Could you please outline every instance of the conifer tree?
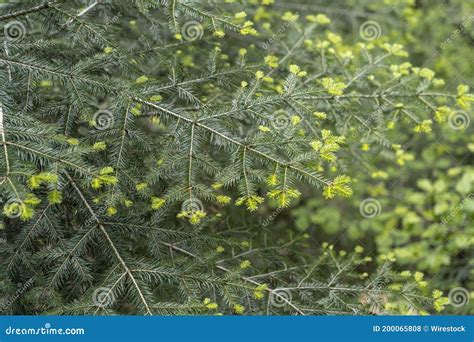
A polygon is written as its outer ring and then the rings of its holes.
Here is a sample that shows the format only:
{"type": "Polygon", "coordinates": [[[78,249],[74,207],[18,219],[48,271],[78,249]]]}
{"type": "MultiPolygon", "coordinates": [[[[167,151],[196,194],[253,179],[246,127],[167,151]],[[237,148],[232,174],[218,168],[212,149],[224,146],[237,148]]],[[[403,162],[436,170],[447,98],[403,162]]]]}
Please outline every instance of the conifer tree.
{"type": "Polygon", "coordinates": [[[16,1],[0,6],[1,37],[0,68],[0,194],[2,202],[1,287],[3,314],[299,314],[425,313],[447,302],[441,293],[421,294],[422,277],[392,272],[389,255],[382,261],[373,259],[360,245],[352,251],[337,251],[332,244],[315,245],[308,234],[295,231],[272,232],[270,216],[286,209],[307,189],[318,189],[317,195],[329,200],[352,196],[351,175],[345,173],[346,165],[355,162],[351,152],[363,136],[384,150],[396,150],[401,159],[407,154],[392,133],[394,126],[421,134],[449,121],[459,108],[466,108],[473,99],[468,87],[460,84],[456,93],[449,93],[432,70],[411,64],[403,45],[381,39],[352,42],[333,30],[329,16],[306,11],[303,4],[298,11],[282,11],[272,0],[226,1],[203,0],[65,1],[16,1]]]}

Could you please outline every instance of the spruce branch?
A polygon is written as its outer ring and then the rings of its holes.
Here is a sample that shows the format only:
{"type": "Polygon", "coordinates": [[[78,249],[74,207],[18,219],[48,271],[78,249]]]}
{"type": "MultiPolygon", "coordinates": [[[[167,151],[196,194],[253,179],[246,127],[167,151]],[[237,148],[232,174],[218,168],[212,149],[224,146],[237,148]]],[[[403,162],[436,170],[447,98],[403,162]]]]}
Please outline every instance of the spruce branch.
{"type": "Polygon", "coordinates": [[[131,280],[141,299],[148,315],[152,315],[152,313],[147,302],[144,297],[142,291],[138,285],[136,280],[131,271],[128,267],[109,235],[107,231],[93,210],[84,196],[82,192],[78,187],[72,177],[68,173],[66,175],[70,182],[89,212],[101,231],[105,237],[108,243],[112,249],[116,257],[127,275],[131,280]]]}
{"type": "MultiPolygon", "coordinates": [[[[302,315],[305,315],[304,312],[289,300],[273,289],[269,288],[266,288],[266,291],[277,297],[286,303],[293,308],[297,312],[302,315]]],[[[196,255],[184,249],[168,243],[164,242],[159,242],[165,245],[174,250],[194,258],[199,259],[196,255]]],[[[241,277],[241,279],[247,282],[257,286],[261,286],[263,284],[254,280],[249,277],[241,277]]],[[[214,266],[218,269],[227,273],[232,273],[232,271],[225,267],[218,264],[214,266]]]]}
{"type": "Polygon", "coordinates": [[[6,169],[6,174],[4,175],[0,178],[0,185],[2,185],[8,178],[11,170],[10,169],[9,159],[6,139],[4,125],[4,120],[3,107],[1,103],[0,104],[0,135],[2,142],[5,163],[6,169]]]}
{"type": "Polygon", "coordinates": [[[32,13],[38,12],[52,7],[53,5],[58,4],[62,1],[60,0],[57,0],[53,1],[49,1],[42,4],[26,9],[2,15],[0,15],[0,21],[3,21],[16,18],[32,13]]]}

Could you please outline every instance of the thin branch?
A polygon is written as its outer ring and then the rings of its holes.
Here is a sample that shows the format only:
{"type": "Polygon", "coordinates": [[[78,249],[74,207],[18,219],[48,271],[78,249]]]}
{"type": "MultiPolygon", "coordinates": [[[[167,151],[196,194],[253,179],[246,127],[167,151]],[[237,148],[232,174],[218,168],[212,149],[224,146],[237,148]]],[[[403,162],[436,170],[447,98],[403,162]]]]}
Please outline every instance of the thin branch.
{"type": "Polygon", "coordinates": [[[139,98],[137,97],[132,98],[137,102],[139,102],[155,108],[187,123],[192,124],[196,126],[204,129],[211,133],[216,135],[235,145],[246,149],[281,166],[286,167],[290,169],[306,176],[326,185],[331,185],[330,181],[326,180],[322,176],[318,176],[293,165],[290,165],[286,162],[280,160],[243,143],[240,142],[208,126],[181,115],[161,106],[139,98]]]}
{"type": "Polygon", "coordinates": [[[4,153],[6,169],[6,175],[1,178],[0,179],[0,185],[1,185],[6,181],[9,176],[10,172],[10,167],[6,139],[5,133],[4,126],[3,105],[0,103],[0,135],[2,142],[4,153]]]}
{"type": "MultiPolygon", "coordinates": [[[[298,307],[289,300],[275,290],[270,288],[266,288],[266,291],[277,297],[286,303],[294,309],[301,315],[305,315],[305,313],[298,307]]],[[[165,245],[174,250],[200,260],[200,257],[199,257],[193,253],[169,243],[164,242],[159,240],[159,243],[165,245]]],[[[240,276],[241,279],[247,282],[257,286],[261,286],[262,284],[250,278],[251,277],[240,276]]],[[[218,269],[227,273],[233,273],[232,271],[221,265],[214,265],[218,269]]]]}
{"type": "Polygon", "coordinates": [[[43,156],[45,158],[53,160],[69,166],[82,171],[86,173],[91,175],[93,174],[91,170],[90,169],[86,169],[72,162],[53,156],[45,153],[26,146],[21,145],[11,142],[6,142],[6,145],[8,145],[16,147],[20,149],[23,149],[32,153],[43,156]]]}
{"type": "Polygon", "coordinates": [[[142,292],[135,278],[130,270],[121,256],[103,225],[91,207],[81,191],[77,186],[74,180],[66,172],[66,175],[70,181],[73,187],[76,191],[89,212],[108,242],[112,249],[116,257],[123,268],[133,283],[146,309],[148,315],[152,315],[152,313],[147,302],[144,297],[142,292]]]}
{"type": "Polygon", "coordinates": [[[51,1],[31,8],[7,14],[0,16],[0,21],[2,21],[10,19],[15,18],[32,13],[40,11],[44,9],[50,8],[51,6],[60,2],[60,0],[54,0],[56,1],[51,1]]]}

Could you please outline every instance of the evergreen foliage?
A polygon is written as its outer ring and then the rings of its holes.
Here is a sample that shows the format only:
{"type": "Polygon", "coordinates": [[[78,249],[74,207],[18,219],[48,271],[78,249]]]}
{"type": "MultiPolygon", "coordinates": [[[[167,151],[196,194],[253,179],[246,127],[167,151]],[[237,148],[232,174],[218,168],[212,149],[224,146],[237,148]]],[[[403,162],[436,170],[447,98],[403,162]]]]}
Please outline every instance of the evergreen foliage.
{"type": "Polygon", "coordinates": [[[9,305],[3,305],[3,314],[336,314],[425,313],[443,309],[447,299],[440,292],[422,293],[423,275],[391,271],[391,256],[375,261],[359,246],[351,251],[336,251],[333,245],[314,246],[310,234],[289,229],[284,233],[272,231],[266,209],[273,208],[278,215],[309,189],[318,189],[317,195],[327,202],[339,197],[343,201],[353,194],[349,165],[356,162],[360,140],[378,146],[383,153],[393,151],[401,162],[412,159],[393,135],[393,127],[425,136],[437,125],[447,125],[458,109],[466,110],[473,98],[467,85],[459,85],[453,93],[443,89],[444,82],[430,69],[411,64],[403,45],[383,40],[349,42],[332,29],[330,17],[316,13],[282,11],[272,0],[234,1],[143,0],[86,2],[76,1],[22,1],[2,5],[0,15],[3,30],[0,57],[0,193],[2,200],[1,293],[9,305]]]}

